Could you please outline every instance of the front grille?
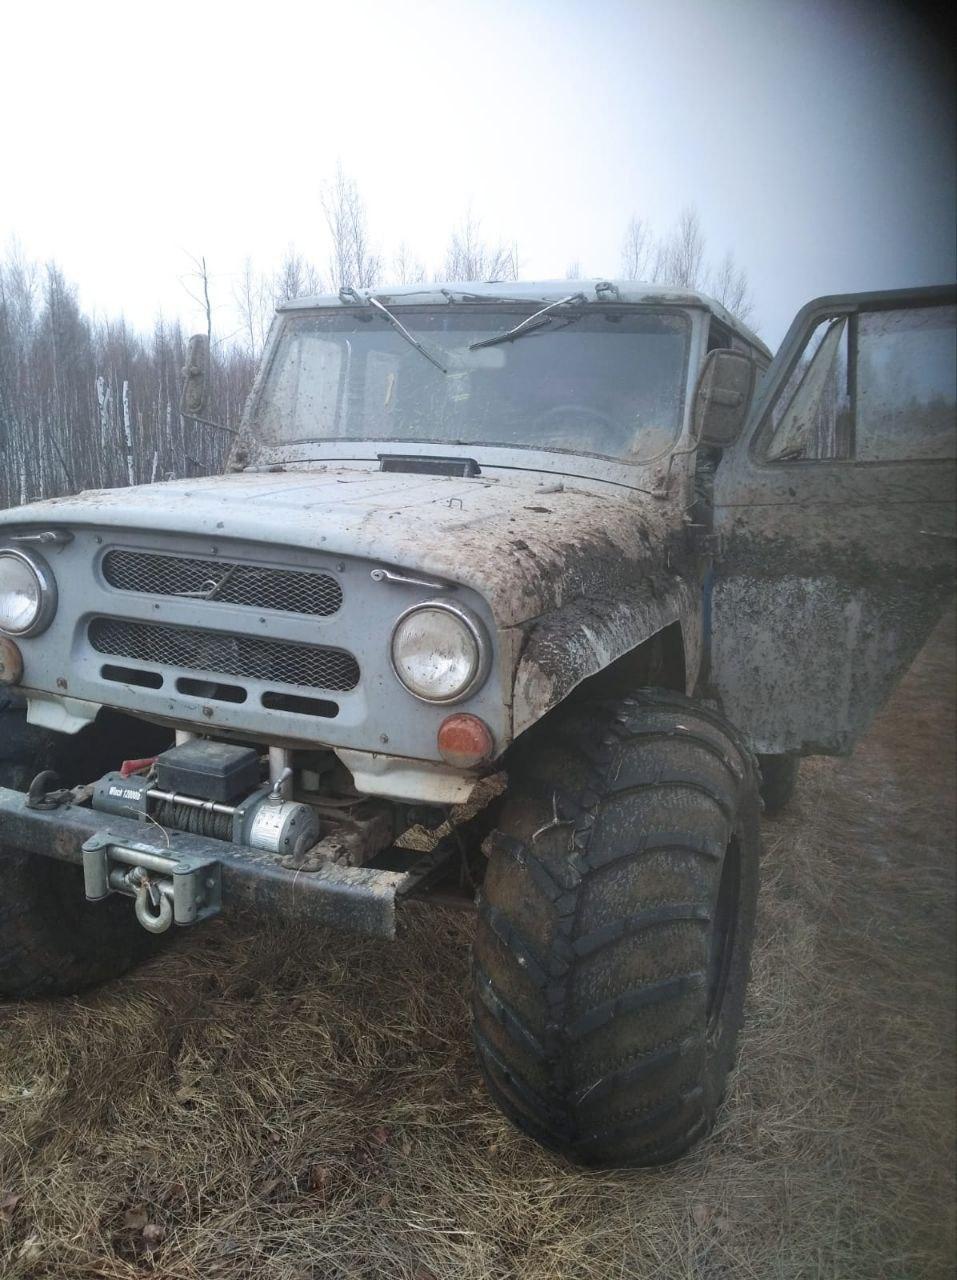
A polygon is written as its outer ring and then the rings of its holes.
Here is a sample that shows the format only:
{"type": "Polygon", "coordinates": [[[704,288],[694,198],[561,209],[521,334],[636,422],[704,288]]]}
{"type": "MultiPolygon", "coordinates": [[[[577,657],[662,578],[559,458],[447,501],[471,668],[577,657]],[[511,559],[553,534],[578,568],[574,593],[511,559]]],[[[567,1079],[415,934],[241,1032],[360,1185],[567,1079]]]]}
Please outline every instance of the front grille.
{"type": "Polygon", "coordinates": [[[193,558],[112,548],[104,557],[103,574],[109,585],[123,590],[150,595],[183,596],[257,608],[316,616],[328,616],[338,611],[342,603],[341,587],[335,578],[324,572],[259,566],[218,559],[193,558]]]}
{"type": "Polygon", "coordinates": [[[358,664],[353,654],[337,649],[165,624],[144,623],[99,617],[91,620],[88,633],[92,648],[102,654],[190,670],[249,678],[271,683],[343,691],[355,689],[360,677],[358,664]]]}

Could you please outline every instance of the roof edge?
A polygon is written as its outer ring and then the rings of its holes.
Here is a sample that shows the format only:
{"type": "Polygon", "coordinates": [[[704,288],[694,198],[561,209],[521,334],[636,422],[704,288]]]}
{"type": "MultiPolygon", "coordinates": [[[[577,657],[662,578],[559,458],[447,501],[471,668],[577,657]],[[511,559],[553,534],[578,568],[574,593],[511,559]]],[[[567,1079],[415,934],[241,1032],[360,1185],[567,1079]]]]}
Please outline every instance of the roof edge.
{"type": "Polygon", "coordinates": [[[647,282],[596,277],[576,280],[512,281],[454,281],[380,286],[358,289],[344,296],[337,294],[319,294],[290,300],[279,305],[276,312],[290,312],[328,308],[349,308],[373,296],[385,303],[399,305],[446,305],[458,302],[526,302],[533,305],[550,303],[579,292],[592,304],[622,303],[626,305],[662,305],[700,308],[707,311],[769,357],[773,354],[760,337],[711,296],[701,291],[647,282]]]}

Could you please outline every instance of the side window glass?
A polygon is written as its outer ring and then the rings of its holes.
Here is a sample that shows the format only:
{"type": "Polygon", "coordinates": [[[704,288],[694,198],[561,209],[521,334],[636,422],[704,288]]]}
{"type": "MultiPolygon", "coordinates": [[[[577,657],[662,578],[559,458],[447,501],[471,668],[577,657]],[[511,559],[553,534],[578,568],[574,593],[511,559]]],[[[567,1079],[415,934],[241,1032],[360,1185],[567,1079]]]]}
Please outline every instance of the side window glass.
{"type": "Polygon", "coordinates": [[[957,309],[954,305],[866,311],[825,319],[816,326],[797,364],[771,407],[771,423],[765,427],[763,455],[770,461],[847,460],[870,462],[953,458],[957,450],[957,309]]]}
{"type": "Polygon", "coordinates": [[[734,345],[733,334],[711,316],[709,327],[707,350],[722,349],[732,349],[734,345]]]}
{"type": "Polygon", "coordinates": [[[796,366],[772,409],[772,432],[766,453],[768,460],[784,461],[797,460],[845,459],[850,456],[852,426],[848,352],[848,317],[841,317],[818,325],[796,366]]]}
{"type": "Polygon", "coordinates": [[[935,307],[860,314],[858,322],[857,387],[855,457],[865,462],[921,458],[950,458],[955,456],[957,400],[957,307],[935,307]]]}

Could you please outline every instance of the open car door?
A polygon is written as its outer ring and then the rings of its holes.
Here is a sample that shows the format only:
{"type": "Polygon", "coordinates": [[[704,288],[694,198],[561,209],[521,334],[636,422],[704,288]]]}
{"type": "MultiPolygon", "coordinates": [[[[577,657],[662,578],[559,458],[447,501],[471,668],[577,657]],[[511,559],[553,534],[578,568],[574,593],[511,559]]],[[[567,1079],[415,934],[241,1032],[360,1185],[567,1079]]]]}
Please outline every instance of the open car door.
{"type": "Polygon", "coordinates": [[[848,754],[939,619],[954,584],[957,409],[957,288],[945,287],[818,298],[799,313],[766,375],[741,439],[724,457],[715,477],[715,560],[711,610],[710,684],[728,716],[758,753],[848,754]]]}

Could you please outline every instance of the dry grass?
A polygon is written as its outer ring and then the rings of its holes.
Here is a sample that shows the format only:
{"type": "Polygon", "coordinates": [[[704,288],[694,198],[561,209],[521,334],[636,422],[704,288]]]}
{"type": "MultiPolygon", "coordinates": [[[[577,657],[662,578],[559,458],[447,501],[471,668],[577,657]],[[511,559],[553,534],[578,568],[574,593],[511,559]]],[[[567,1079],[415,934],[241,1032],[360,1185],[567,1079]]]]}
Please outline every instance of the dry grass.
{"type": "Polygon", "coordinates": [[[0,1270],[7,1279],[153,1276],[168,1280],[338,1280],[342,1278],[601,1280],[629,1277],[707,1280],[950,1276],[954,1258],[954,927],[953,630],[935,640],[853,761],[806,763],[800,797],[788,818],[766,823],[766,872],[748,1028],[729,1102],[716,1135],[685,1161],[656,1173],[582,1174],[549,1158],[500,1120],[485,1098],[468,1044],[464,996],[470,923],[458,915],[417,913],[399,946],[218,923],[183,939],[173,953],[112,987],[70,1002],[6,1008],[0,1021],[0,1270]]]}

